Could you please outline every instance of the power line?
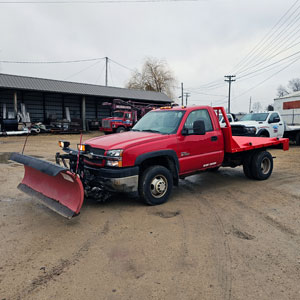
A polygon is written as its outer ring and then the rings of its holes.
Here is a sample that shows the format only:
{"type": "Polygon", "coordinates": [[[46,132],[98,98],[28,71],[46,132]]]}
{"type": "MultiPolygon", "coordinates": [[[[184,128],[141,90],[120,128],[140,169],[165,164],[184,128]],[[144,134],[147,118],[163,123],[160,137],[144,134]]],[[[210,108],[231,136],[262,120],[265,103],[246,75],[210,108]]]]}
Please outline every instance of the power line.
{"type": "Polygon", "coordinates": [[[164,3],[171,2],[207,2],[207,0],[103,0],[95,1],[85,0],[87,1],[81,0],[83,1],[0,1],[0,4],[113,4],[118,3],[116,4],[125,3],[157,3],[166,2],[164,3]]]}
{"type": "Polygon", "coordinates": [[[100,57],[102,58],[93,58],[85,59],[71,60],[53,61],[25,61],[7,60],[0,60],[0,63],[15,64],[61,64],[76,63],[85,62],[98,61],[106,58],[104,57],[100,57]]]}
{"type": "Polygon", "coordinates": [[[67,80],[87,70],[93,67],[99,63],[99,61],[95,62],[97,63],[94,63],[91,65],[87,67],[86,67],[79,71],[63,79],[66,80],[67,80]]]}
{"type": "MultiPolygon", "coordinates": [[[[279,52],[278,52],[272,56],[266,59],[265,60],[258,63],[247,69],[246,69],[240,73],[238,73],[239,75],[247,71],[248,70],[250,70],[257,66],[262,65],[263,65],[267,62],[271,60],[280,54],[287,51],[296,46],[300,44],[300,41],[290,46],[289,44],[288,47],[284,49],[279,52]]],[[[243,77],[247,75],[242,75],[243,77]]]]}
{"type": "Polygon", "coordinates": [[[136,71],[135,70],[124,65],[116,61],[109,58],[110,61],[128,70],[132,72],[136,71]]]}
{"type": "Polygon", "coordinates": [[[239,97],[242,96],[248,92],[252,90],[261,85],[267,81],[281,72],[286,69],[290,66],[296,62],[300,59],[300,56],[299,56],[286,66],[270,76],[264,80],[260,82],[254,86],[245,91],[241,94],[237,96],[236,96],[231,100],[234,100],[239,97]]]}
{"type": "MultiPolygon", "coordinates": [[[[246,64],[243,69],[238,71],[237,73],[242,73],[253,68],[258,65],[263,64],[268,61],[272,59],[273,57],[278,55],[281,53],[286,51],[292,47],[287,47],[280,51],[280,49],[288,43],[291,39],[293,37],[300,31],[299,26],[297,26],[290,32],[288,32],[288,28],[284,28],[276,38],[274,39],[252,59],[254,65],[249,64],[248,68],[246,64]],[[266,59],[264,58],[260,59],[259,57],[263,56],[268,55],[269,55],[266,59]],[[270,55],[274,54],[274,53],[279,50],[275,55],[271,56],[270,55]],[[283,34],[285,35],[281,38],[280,38],[283,34]],[[257,61],[256,65],[255,61],[257,61]]],[[[295,20],[298,21],[300,18],[300,11],[297,15],[299,17],[295,20]]],[[[296,23],[295,21],[293,25],[296,23]]],[[[296,40],[299,38],[298,36],[296,40]]]]}
{"type": "Polygon", "coordinates": [[[98,83],[99,82],[101,78],[103,73],[104,73],[105,67],[105,66],[104,64],[100,73],[99,71],[99,74],[95,82],[97,85],[98,83]]]}
{"type": "Polygon", "coordinates": [[[284,61],[280,63],[277,66],[277,64],[270,68],[269,68],[270,66],[269,64],[268,68],[270,69],[266,70],[261,71],[263,72],[258,71],[258,74],[256,74],[252,76],[249,77],[249,74],[241,79],[240,78],[236,79],[240,82],[241,81],[248,80],[255,77],[259,76],[270,71],[279,67],[280,67],[280,66],[285,64],[291,60],[293,60],[298,57],[300,57],[300,55],[297,56],[292,59],[289,58],[288,61],[284,61]]]}
{"type": "MultiPolygon", "coordinates": [[[[241,66],[249,64],[249,61],[255,52],[262,48],[265,44],[280,28],[280,27],[284,25],[291,17],[295,12],[295,10],[294,11],[279,27],[279,28],[275,29],[281,22],[290,12],[299,1],[300,0],[296,0],[292,5],[276,23],[268,32],[262,39],[261,41],[257,43],[251,51],[247,54],[245,58],[240,61],[233,69],[236,73],[241,71],[241,66]]],[[[298,8],[296,10],[298,10],[299,6],[298,8]]]]}
{"type": "Polygon", "coordinates": [[[254,71],[248,73],[241,76],[239,76],[239,79],[243,78],[254,73],[258,72],[267,68],[274,65],[279,63],[296,55],[300,53],[300,51],[298,51],[294,53],[293,54],[288,56],[284,58],[279,60],[279,61],[273,63],[261,68],[254,71]]]}

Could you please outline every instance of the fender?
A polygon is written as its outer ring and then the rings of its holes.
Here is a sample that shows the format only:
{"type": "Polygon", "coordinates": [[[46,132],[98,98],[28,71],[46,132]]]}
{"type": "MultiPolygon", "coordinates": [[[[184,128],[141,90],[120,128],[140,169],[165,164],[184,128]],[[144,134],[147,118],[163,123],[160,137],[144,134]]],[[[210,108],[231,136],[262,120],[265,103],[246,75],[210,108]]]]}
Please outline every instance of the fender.
{"type": "Polygon", "coordinates": [[[179,168],[180,170],[179,161],[176,152],[173,150],[158,150],[160,151],[155,151],[142,154],[138,156],[137,157],[135,161],[135,166],[140,165],[146,160],[150,158],[160,157],[162,156],[166,156],[172,159],[172,160],[175,164],[176,173],[175,176],[176,179],[175,184],[178,184],[179,178],[179,168]]]}
{"type": "Polygon", "coordinates": [[[265,128],[261,129],[259,129],[259,130],[256,134],[256,136],[259,136],[261,133],[266,132],[270,137],[270,135],[269,131],[265,128]]]}

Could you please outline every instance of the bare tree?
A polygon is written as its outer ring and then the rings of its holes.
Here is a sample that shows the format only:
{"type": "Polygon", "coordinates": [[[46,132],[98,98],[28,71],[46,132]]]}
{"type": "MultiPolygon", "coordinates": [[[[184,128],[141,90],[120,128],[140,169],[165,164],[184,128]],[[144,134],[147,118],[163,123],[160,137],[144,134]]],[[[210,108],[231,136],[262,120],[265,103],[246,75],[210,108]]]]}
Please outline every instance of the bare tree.
{"type": "Polygon", "coordinates": [[[278,97],[282,97],[288,94],[288,92],[286,88],[282,85],[280,85],[277,89],[277,95],[278,97]]]}
{"type": "Polygon", "coordinates": [[[255,102],[254,104],[253,102],[252,109],[253,112],[258,112],[262,110],[262,106],[260,102],[255,102]]]}
{"type": "Polygon", "coordinates": [[[282,97],[289,94],[290,93],[300,91],[300,78],[295,78],[290,80],[289,80],[287,88],[282,85],[280,85],[277,89],[277,95],[278,97],[282,97]]]}
{"type": "Polygon", "coordinates": [[[174,98],[174,94],[173,92],[176,81],[174,76],[172,72],[165,61],[154,58],[146,58],[141,73],[137,70],[134,71],[131,77],[126,85],[127,88],[132,89],[139,89],[149,91],[153,91],[162,92],[168,95],[169,98],[174,98]]]}
{"type": "Polygon", "coordinates": [[[291,79],[288,84],[288,88],[293,92],[295,92],[300,91],[300,78],[293,78],[295,79],[291,79]]]}

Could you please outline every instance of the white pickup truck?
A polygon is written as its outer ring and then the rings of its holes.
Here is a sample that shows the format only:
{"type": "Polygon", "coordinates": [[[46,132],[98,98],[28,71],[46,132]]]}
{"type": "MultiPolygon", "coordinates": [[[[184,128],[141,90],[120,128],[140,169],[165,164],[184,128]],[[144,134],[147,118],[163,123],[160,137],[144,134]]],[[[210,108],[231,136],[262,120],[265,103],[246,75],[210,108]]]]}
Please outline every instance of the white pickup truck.
{"type": "Polygon", "coordinates": [[[232,131],[233,135],[238,136],[247,136],[268,137],[276,137],[281,138],[284,134],[284,123],[282,118],[279,113],[280,112],[274,111],[268,111],[270,112],[254,113],[250,113],[245,115],[237,122],[231,123],[232,131]]]}
{"type": "MultiPolygon", "coordinates": [[[[226,114],[229,121],[229,123],[233,123],[237,121],[237,120],[234,114],[226,114]]],[[[219,115],[219,122],[221,125],[222,127],[222,125],[226,126],[225,121],[223,115],[219,115]]]]}

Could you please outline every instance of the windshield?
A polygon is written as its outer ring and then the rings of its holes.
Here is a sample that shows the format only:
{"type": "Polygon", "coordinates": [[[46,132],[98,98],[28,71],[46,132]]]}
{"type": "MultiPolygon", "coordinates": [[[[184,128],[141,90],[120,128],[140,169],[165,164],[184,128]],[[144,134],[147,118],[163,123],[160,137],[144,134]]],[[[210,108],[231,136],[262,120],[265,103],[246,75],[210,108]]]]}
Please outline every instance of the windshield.
{"type": "Polygon", "coordinates": [[[169,110],[171,111],[152,111],[148,113],[133,127],[132,131],[142,131],[155,132],[163,134],[172,134],[176,133],[182,118],[185,112],[183,111],[169,110]]]}
{"type": "Polygon", "coordinates": [[[113,117],[123,118],[123,116],[124,112],[118,111],[117,111],[113,113],[113,117]]]}
{"type": "Polygon", "coordinates": [[[252,114],[247,114],[243,116],[240,120],[241,121],[265,121],[267,118],[268,117],[268,113],[250,113],[252,114]]]}

